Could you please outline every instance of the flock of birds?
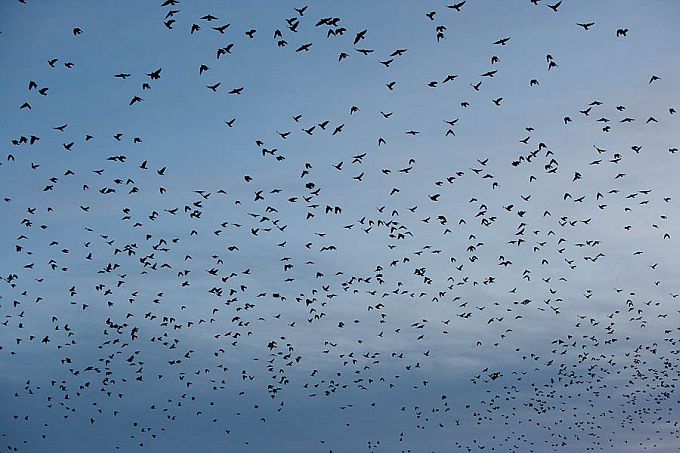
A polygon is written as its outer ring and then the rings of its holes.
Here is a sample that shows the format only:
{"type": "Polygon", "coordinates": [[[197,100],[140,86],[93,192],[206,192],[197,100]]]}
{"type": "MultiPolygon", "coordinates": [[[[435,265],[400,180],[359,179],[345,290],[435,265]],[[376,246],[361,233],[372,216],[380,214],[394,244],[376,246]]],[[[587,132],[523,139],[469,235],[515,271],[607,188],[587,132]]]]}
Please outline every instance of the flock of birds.
{"type": "MultiPolygon", "coordinates": [[[[0,293],[0,347],[2,403],[0,434],[1,451],[54,451],[59,429],[74,433],[64,451],[186,449],[179,432],[200,449],[221,444],[226,451],[537,451],[677,451],[680,447],[678,376],[680,290],[669,263],[676,240],[674,189],[654,181],[654,158],[673,160],[677,146],[631,141],[658,126],[678,123],[673,99],[657,99],[653,111],[615,98],[580,101],[549,126],[547,117],[521,130],[502,153],[469,150],[449,163],[422,170],[427,153],[445,155],[466,129],[466,114],[475,102],[503,110],[509,95],[489,95],[484,90],[506,77],[502,66],[515,42],[510,35],[486,43],[488,62],[473,78],[454,73],[427,76],[421,90],[452,87],[451,117],[437,118],[436,129],[411,126],[378,132],[362,128],[362,116],[395,125],[403,111],[387,108],[369,112],[349,86],[335,117],[322,118],[297,110],[275,124],[258,123],[259,130],[248,130],[250,147],[240,179],[184,188],[174,164],[138,150],[160,139],[106,124],[113,131],[108,138],[65,117],[56,125],[32,120],[52,97],[57,85],[83,62],[56,55],[44,62],[45,75],[24,81],[21,101],[9,115],[21,115],[25,129],[11,131],[0,168],[2,194],[3,240],[0,293]],[[583,151],[546,132],[555,127],[600,140],[583,151]],[[371,142],[343,149],[330,143],[372,133],[371,142]],[[417,152],[419,137],[435,136],[441,148],[417,152]],[[614,136],[630,145],[615,146],[614,136]]],[[[401,47],[376,51],[375,32],[326,14],[314,4],[293,7],[277,29],[260,29],[218,10],[193,17],[179,0],[161,2],[155,29],[189,40],[206,33],[220,43],[207,49],[213,58],[191,69],[200,82],[189,89],[246,99],[254,94],[247,84],[230,85],[217,75],[230,59],[251,46],[271,46],[293,62],[303,53],[319,59],[319,65],[344,65],[358,58],[384,78],[384,84],[370,87],[376,98],[401,94],[398,67],[413,55],[406,32],[401,47]],[[317,50],[323,40],[338,40],[345,50],[335,54],[317,50]]],[[[125,109],[138,109],[154,102],[157,91],[172,96],[167,67],[126,68],[95,84],[126,84],[125,109]]],[[[440,5],[413,18],[430,26],[432,47],[445,44],[452,14],[463,19],[475,0],[440,5]]],[[[568,68],[554,52],[542,56],[545,74],[522,74],[531,90],[568,68]]],[[[217,121],[226,142],[248,121],[237,114],[217,121]]],[[[607,30],[607,40],[634,41],[634,33],[624,26],[607,30]]],[[[558,17],[568,3],[529,0],[530,8],[547,8],[558,17]]],[[[663,74],[652,70],[638,90],[663,88],[663,74]]],[[[596,17],[571,24],[574,33],[592,33],[599,25],[596,17]]],[[[91,24],[73,24],[70,40],[87,40],[91,24]]]]}

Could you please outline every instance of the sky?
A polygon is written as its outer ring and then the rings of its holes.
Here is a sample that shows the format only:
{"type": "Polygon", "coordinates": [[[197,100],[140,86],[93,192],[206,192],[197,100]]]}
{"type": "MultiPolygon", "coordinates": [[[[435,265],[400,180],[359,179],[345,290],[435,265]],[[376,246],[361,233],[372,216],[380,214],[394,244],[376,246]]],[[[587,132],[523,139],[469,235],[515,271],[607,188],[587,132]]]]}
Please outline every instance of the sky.
{"type": "Polygon", "coordinates": [[[284,1],[107,2],[10,0],[0,3],[0,238],[0,450],[26,452],[155,451],[334,452],[562,451],[680,451],[677,407],[679,303],[677,240],[678,161],[679,3],[669,0],[463,1],[288,2],[284,1]]]}

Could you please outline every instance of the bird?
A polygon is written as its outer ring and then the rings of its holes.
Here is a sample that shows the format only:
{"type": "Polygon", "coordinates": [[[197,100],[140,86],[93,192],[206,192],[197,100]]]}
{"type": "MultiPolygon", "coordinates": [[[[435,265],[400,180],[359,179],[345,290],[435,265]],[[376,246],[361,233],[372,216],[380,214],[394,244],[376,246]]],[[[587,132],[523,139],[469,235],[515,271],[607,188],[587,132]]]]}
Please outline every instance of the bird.
{"type": "Polygon", "coordinates": [[[560,6],[562,2],[561,0],[552,5],[545,5],[547,6],[555,12],[557,12],[557,11],[560,6]]]}
{"type": "Polygon", "coordinates": [[[226,30],[230,27],[231,24],[229,23],[219,26],[215,27],[210,27],[214,30],[220,33],[220,34],[224,34],[226,30]]]}
{"type": "Polygon", "coordinates": [[[447,5],[447,8],[453,9],[460,12],[461,11],[461,7],[467,2],[465,1],[461,1],[461,2],[450,5],[447,5]]]}
{"type": "Polygon", "coordinates": [[[160,68],[156,70],[146,74],[152,80],[158,80],[160,79],[160,75],[162,68],[160,68]]]}

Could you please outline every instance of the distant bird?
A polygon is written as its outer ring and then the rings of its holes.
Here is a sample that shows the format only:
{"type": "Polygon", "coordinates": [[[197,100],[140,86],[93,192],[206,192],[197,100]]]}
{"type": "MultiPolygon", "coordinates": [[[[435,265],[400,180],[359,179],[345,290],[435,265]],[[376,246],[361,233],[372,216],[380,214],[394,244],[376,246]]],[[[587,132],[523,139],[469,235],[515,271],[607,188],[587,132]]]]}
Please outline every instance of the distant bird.
{"type": "Polygon", "coordinates": [[[449,5],[447,5],[447,8],[449,8],[453,9],[457,11],[461,11],[461,7],[466,3],[466,1],[462,1],[460,2],[455,4],[449,5]]]}
{"type": "Polygon", "coordinates": [[[156,70],[146,74],[149,77],[153,80],[157,80],[160,79],[160,75],[162,68],[160,68],[156,70]]]}
{"type": "Polygon", "coordinates": [[[557,11],[560,6],[562,2],[561,0],[556,3],[552,5],[545,5],[547,6],[555,12],[557,12],[557,11]]]}
{"type": "Polygon", "coordinates": [[[231,24],[229,23],[216,27],[212,27],[213,30],[217,31],[221,34],[224,34],[227,29],[228,28],[229,28],[231,24]]]}

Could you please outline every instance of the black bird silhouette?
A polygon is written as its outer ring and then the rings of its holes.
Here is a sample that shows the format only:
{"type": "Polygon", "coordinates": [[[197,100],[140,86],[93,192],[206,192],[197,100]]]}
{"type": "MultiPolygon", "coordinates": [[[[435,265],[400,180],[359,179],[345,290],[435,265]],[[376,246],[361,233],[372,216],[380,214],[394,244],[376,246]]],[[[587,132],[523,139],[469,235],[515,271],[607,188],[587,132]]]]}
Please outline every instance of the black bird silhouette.
{"type": "Polygon", "coordinates": [[[229,28],[231,24],[229,23],[216,27],[212,27],[212,29],[217,31],[221,34],[225,34],[223,33],[229,28]]]}
{"type": "Polygon", "coordinates": [[[461,7],[466,3],[466,1],[462,1],[460,2],[455,4],[449,5],[447,5],[447,8],[449,8],[453,9],[457,11],[461,11],[461,7]]]}
{"type": "Polygon", "coordinates": [[[160,68],[156,70],[146,74],[146,75],[151,78],[149,79],[156,80],[160,79],[160,75],[162,68],[160,68]]]}
{"type": "Polygon", "coordinates": [[[547,6],[555,12],[557,12],[557,11],[560,6],[562,2],[561,0],[556,3],[552,5],[545,5],[547,6]]]}

